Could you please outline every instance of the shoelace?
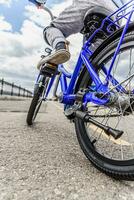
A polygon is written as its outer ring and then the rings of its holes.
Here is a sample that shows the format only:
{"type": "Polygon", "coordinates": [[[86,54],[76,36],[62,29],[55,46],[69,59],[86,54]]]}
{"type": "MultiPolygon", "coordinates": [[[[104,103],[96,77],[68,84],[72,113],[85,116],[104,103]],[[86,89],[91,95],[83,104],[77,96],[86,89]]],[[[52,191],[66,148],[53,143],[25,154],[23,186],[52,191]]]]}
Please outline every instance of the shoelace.
{"type": "Polygon", "coordinates": [[[44,55],[41,55],[41,59],[42,58],[46,57],[50,55],[52,51],[53,50],[47,47],[46,49],[45,47],[45,52],[48,54],[44,55]]]}

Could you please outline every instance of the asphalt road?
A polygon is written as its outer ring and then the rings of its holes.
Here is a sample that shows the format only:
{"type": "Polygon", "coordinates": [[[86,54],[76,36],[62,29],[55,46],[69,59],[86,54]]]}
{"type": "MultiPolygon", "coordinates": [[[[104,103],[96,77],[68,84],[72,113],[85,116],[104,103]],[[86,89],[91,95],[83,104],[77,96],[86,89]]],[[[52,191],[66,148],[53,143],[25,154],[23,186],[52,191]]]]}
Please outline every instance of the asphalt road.
{"type": "Polygon", "coordinates": [[[35,124],[32,128],[27,127],[25,120],[26,118],[26,114],[30,101],[6,101],[2,100],[0,103],[0,200],[76,200],[134,200],[134,182],[116,181],[110,178],[96,170],[85,157],[78,144],[73,124],[66,120],[63,114],[62,107],[55,102],[50,102],[46,105],[44,104],[35,124]]]}

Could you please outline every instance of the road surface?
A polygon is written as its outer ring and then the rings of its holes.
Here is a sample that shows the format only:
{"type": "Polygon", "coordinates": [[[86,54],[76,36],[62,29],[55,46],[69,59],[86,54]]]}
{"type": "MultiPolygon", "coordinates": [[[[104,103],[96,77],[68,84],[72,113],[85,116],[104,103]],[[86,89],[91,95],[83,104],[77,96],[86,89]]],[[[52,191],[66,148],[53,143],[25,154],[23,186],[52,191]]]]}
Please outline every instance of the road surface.
{"type": "Polygon", "coordinates": [[[78,144],[73,124],[72,124],[64,118],[62,107],[55,102],[49,102],[48,104],[44,104],[40,113],[34,126],[30,128],[25,124],[26,116],[30,101],[29,100],[21,101],[7,101],[1,100],[0,103],[0,200],[76,200],[134,200],[134,182],[116,181],[110,178],[96,170],[85,157],[78,144]]]}

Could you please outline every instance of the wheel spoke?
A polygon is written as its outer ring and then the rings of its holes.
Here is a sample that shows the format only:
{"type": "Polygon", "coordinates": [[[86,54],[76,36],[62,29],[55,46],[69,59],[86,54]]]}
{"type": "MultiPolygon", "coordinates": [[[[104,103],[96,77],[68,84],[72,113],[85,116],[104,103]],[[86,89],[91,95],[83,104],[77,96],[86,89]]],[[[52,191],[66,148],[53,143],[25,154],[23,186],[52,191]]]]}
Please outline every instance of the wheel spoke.
{"type": "MultiPolygon", "coordinates": [[[[105,134],[103,130],[100,130],[97,126],[96,128],[92,128],[92,124],[90,123],[86,125],[87,129],[89,129],[90,137],[94,141],[95,141],[94,145],[98,151],[98,152],[107,157],[111,159],[116,159],[124,161],[127,157],[128,156],[134,159],[134,151],[133,140],[129,137],[129,133],[130,131],[128,127],[128,122],[134,115],[134,79],[134,70],[133,53],[133,49],[129,47],[129,50],[121,51],[117,57],[117,59],[114,67],[112,71],[112,75],[115,80],[118,80],[119,83],[115,86],[114,87],[111,81],[109,84],[109,92],[105,93],[103,97],[111,92],[115,93],[117,97],[118,101],[116,103],[114,107],[114,105],[110,107],[94,105],[88,106],[88,112],[91,118],[98,118],[97,120],[101,123],[112,128],[119,130],[123,130],[124,132],[123,137],[118,140],[114,140],[110,135],[109,137],[105,134]],[[126,58],[130,58],[126,61],[125,66],[121,65],[123,64],[122,59],[126,58]],[[119,66],[122,67],[126,67],[123,72],[119,70],[119,66]],[[121,86],[128,92],[124,93],[123,93],[121,88],[120,85],[121,86]],[[118,88],[120,87],[120,91],[119,89],[117,91],[117,86],[118,88]],[[120,76],[117,74],[121,74],[120,76]],[[127,122],[127,118],[129,118],[128,120],[127,122]],[[126,101],[124,100],[127,99],[126,101]]],[[[101,60],[102,63],[98,63],[99,67],[104,65],[108,67],[109,67],[110,60],[108,58],[108,61],[104,61],[104,64],[101,60]]],[[[106,75],[105,75],[103,71],[99,71],[100,76],[104,79],[106,75]]],[[[130,123],[132,123],[131,120],[130,123]]]]}

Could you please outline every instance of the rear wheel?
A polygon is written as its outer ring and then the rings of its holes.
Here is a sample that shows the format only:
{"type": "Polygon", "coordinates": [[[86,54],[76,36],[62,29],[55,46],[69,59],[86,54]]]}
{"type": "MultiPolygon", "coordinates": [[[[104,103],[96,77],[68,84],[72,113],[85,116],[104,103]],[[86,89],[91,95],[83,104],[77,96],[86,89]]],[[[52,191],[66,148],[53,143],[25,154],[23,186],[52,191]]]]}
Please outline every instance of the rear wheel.
{"type": "Polygon", "coordinates": [[[34,95],[32,100],[30,106],[27,116],[27,123],[29,126],[32,125],[36,118],[41,106],[43,101],[44,101],[44,97],[48,83],[49,79],[46,77],[42,76],[38,83],[35,86],[34,95]]]}
{"type": "MultiPolygon", "coordinates": [[[[111,74],[119,82],[119,86],[123,86],[126,92],[123,92],[114,87],[112,82],[109,83],[109,90],[117,97],[117,101],[111,106],[100,106],[90,103],[87,105],[87,109],[91,116],[103,124],[111,127],[115,129],[123,130],[125,132],[120,139],[116,140],[112,137],[105,134],[103,130],[90,123],[84,123],[81,119],[75,118],[75,124],[78,140],[83,151],[87,157],[95,166],[97,168],[108,175],[118,179],[130,180],[134,180],[134,135],[133,137],[134,128],[133,124],[134,120],[134,63],[134,32],[129,32],[131,33],[126,34],[125,38],[118,55],[111,74]]],[[[105,44],[100,52],[97,56],[93,58],[92,63],[97,69],[102,82],[106,76],[102,70],[101,66],[105,66],[108,70],[115,51],[120,38],[121,37],[117,36],[116,40],[110,44],[105,44]]],[[[79,90],[81,88],[90,88],[93,84],[89,75],[86,70],[79,86],[79,90]]]]}

